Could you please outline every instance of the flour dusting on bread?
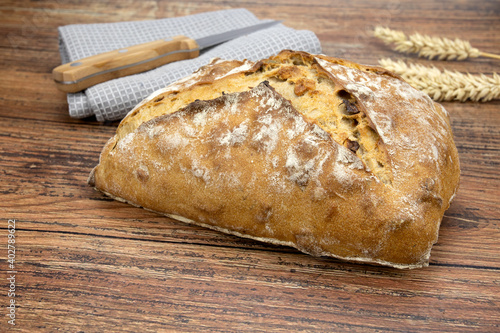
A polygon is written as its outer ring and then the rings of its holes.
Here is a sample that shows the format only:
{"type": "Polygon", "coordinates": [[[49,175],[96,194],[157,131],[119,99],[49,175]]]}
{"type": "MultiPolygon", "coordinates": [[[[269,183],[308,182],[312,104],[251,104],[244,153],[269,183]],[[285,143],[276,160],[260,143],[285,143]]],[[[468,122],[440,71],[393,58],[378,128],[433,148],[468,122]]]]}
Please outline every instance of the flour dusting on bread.
{"type": "Polygon", "coordinates": [[[407,268],[421,267],[428,264],[430,251],[437,238],[440,222],[457,188],[459,176],[458,158],[447,114],[443,108],[393,74],[380,68],[361,65],[341,59],[301,52],[284,51],[276,56],[256,62],[215,59],[191,75],[153,94],[128,114],[104,148],[99,163],[89,178],[89,183],[108,195],[184,221],[249,238],[294,247],[309,254],[407,268]]]}

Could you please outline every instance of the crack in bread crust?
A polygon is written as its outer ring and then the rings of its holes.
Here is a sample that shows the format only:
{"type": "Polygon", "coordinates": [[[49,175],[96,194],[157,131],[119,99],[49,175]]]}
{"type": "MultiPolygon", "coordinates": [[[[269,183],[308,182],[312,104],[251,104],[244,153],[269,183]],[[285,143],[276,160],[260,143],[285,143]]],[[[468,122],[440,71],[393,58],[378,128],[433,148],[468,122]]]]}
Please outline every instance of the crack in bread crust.
{"type": "Polygon", "coordinates": [[[252,64],[248,62],[217,62],[218,66],[216,71],[210,66],[203,68],[194,76],[197,80],[195,84],[181,91],[175,88],[178,84],[168,91],[156,97],[142,107],[140,112],[136,109],[123,122],[119,131],[119,136],[123,136],[127,133],[134,130],[139,124],[159,115],[176,111],[197,100],[210,100],[227,93],[247,91],[264,81],[268,81],[280,94],[289,100],[300,113],[329,133],[336,142],[350,149],[362,160],[366,167],[370,170],[385,184],[391,184],[391,170],[388,156],[375,128],[355,96],[350,94],[336,79],[329,77],[314,58],[299,53],[290,58],[278,57],[252,64]]]}

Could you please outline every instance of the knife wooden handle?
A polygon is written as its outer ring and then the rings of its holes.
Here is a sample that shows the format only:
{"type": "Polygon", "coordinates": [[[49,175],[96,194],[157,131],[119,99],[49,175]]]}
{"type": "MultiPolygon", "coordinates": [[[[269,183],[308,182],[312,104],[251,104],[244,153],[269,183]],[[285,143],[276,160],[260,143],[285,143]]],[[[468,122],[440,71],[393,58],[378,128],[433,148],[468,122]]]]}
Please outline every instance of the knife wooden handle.
{"type": "Polygon", "coordinates": [[[195,40],[184,36],[176,36],[169,39],[162,39],[108,52],[85,58],[56,67],[53,71],[53,77],[59,90],[70,93],[78,92],[96,84],[121,77],[146,71],[171,62],[182,60],[196,58],[199,54],[199,47],[195,40]]]}

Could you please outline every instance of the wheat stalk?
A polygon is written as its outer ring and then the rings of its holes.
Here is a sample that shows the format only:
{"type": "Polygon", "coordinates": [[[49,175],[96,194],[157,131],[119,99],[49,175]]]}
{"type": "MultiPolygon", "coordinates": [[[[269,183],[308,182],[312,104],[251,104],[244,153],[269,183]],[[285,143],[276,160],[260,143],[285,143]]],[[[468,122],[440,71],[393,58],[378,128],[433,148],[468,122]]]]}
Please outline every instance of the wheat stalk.
{"type": "Polygon", "coordinates": [[[483,74],[477,75],[466,74],[458,72],[454,72],[446,70],[442,71],[434,67],[429,67],[417,64],[412,64],[408,65],[404,62],[400,60],[396,62],[390,59],[378,60],[381,66],[399,75],[414,87],[426,93],[433,99],[437,101],[459,101],[463,102],[467,100],[485,102],[495,99],[500,99],[500,77],[496,72],[490,77],[483,74]]]}
{"type": "Polygon", "coordinates": [[[440,60],[464,60],[468,58],[473,58],[481,56],[500,59],[499,55],[479,51],[477,48],[472,47],[468,41],[457,39],[453,40],[446,38],[433,37],[416,33],[407,37],[404,32],[378,26],[374,29],[374,35],[379,38],[387,44],[395,44],[395,50],[404,53],[416,53],[422,57],[426,57],[430,59],[437,58],[440,60]]]}

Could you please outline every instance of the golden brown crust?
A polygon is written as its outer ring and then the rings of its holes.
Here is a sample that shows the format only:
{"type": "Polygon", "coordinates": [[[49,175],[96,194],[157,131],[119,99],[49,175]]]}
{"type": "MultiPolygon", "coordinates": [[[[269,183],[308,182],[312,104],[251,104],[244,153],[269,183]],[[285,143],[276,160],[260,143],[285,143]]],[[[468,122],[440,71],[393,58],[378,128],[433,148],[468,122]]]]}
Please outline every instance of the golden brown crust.
{"type": "Polygon", "coordinates": [[[413,268],[427,265],[432,245],[436,242],[440,222],[458,186],[459,174],[458,159],[446,111],[423,94],[412,88],[397,76],[379,68],[359,65],[345,60],[313,55],[303,52],[284,51],[277,56],[257,62],[215,60],[190,77],[154,94],[129,114],[103,149],[99,165],[90,174],[89,183],[108,195],[157,212],[218,230],[263,241],[292,246],[316,256],[325,255],[349,260],[383,264],[400,268],[413,268]]]}

